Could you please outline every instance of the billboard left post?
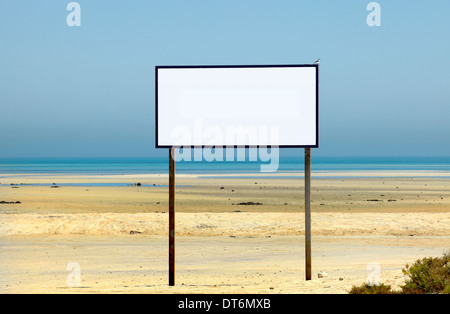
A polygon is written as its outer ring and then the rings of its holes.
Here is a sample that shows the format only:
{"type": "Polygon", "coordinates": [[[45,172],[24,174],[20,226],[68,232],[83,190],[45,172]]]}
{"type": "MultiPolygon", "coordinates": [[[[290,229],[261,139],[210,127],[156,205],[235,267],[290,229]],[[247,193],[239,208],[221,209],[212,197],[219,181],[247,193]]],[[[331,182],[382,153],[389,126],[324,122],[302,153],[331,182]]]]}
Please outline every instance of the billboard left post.
{"type": "Polygon", "coordinates": [[[169,286],[175,286],[175,171],[174,148],[170,148],[169,151],[169,286]]]}

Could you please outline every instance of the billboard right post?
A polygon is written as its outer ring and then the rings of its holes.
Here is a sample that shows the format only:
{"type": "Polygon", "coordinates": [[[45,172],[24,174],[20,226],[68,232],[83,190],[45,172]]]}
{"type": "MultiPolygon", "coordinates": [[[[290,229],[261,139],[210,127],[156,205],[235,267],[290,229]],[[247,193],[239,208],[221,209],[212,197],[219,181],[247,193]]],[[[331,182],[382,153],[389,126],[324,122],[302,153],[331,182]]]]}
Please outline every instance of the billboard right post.
{"type": "Polygon", "coordinates": [[[306,280],[312,280],[311,252],[311,148],[305,148],[305,260],[306,280]]]}

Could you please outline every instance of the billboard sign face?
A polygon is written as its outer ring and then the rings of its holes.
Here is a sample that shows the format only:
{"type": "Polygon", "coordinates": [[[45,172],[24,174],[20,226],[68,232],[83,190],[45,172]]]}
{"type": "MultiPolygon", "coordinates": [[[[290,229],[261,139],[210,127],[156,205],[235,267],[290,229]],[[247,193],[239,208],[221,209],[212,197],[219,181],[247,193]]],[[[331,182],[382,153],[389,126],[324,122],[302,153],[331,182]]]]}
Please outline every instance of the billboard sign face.
{"type": "Polygon", "coordinates": [[[219,146],[224,147],[259,147],[263,146],[288,147],[318,147],[318,65],[262,65],[260,66],[156,66],[155,71],[155,94],[156,148],[219,146]]]}

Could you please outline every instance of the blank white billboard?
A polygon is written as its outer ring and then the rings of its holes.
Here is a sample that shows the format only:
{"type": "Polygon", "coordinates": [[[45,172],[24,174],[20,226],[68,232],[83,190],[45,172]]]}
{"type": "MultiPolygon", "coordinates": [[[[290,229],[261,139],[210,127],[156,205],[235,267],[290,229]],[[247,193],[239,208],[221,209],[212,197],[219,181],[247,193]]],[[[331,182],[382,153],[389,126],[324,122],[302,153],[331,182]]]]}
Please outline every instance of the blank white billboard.
{"type": "Polygon", "coordinates": [[[156,148],[162,148],[195,146],[250,147],[267,146],[290,147],[318,147],[318,65],[265,65],[261,66],[157,66],[155,70],[156,132],[156,148]]]}

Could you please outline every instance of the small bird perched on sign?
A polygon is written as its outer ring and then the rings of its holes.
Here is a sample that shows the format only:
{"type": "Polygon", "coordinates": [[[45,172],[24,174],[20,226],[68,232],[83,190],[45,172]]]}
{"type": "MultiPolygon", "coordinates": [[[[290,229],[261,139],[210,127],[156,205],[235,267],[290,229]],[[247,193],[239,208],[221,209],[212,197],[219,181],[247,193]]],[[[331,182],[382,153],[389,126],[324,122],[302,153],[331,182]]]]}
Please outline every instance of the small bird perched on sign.
{"type": "Polygon", "coordinates": [[[320,58],[316,60],[314,64],[319,64],[320,62],[320,58]]]}

